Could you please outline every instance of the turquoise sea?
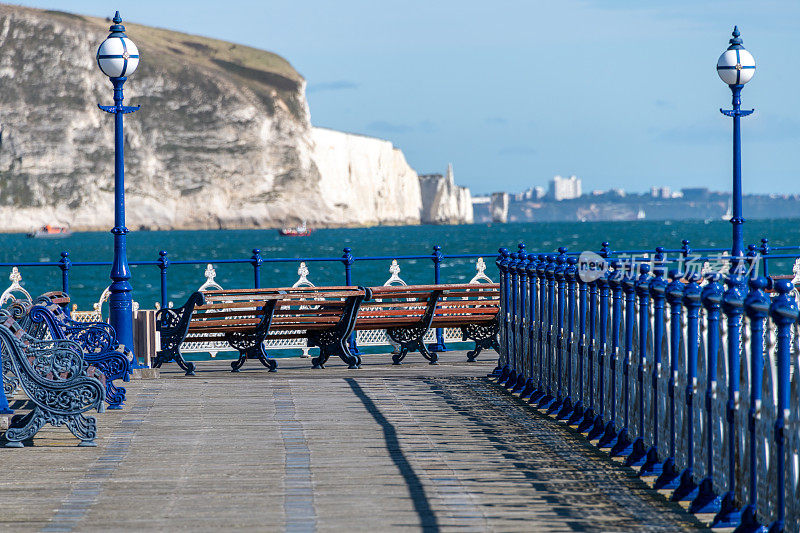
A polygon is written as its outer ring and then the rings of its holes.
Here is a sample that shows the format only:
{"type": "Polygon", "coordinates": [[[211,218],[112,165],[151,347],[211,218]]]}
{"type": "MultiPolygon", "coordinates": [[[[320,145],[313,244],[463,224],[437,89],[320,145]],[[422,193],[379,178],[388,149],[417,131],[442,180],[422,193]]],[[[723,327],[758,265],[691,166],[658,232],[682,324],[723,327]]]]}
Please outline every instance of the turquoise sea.
{"type": "MultiPolygon", "coordinates": [[[[499,246],[511,247],[524,241],[530,251],[552,251],[563,245],[574,251],[599,249],[602,241],[607,239],[614,250],[653,249],[658,245],[679,249],[682,239],[689,239],[694,248],[729,247],[731,229],[728,221],[672,221],[521,223],[482,225],[382,227],[343,229],[321,229],[304,238],[280,237],[276,230],[238,230],[131,232],[128,237],[128,257],[130,261],[156,261],[160,250],[168,251],[170,260],[203,260],[202,265],[172,265],[168,270],[168,297],[178,307],[204,280],[205,261],[214,264],[218,282],[225,288],[252,287],[253,271],[249,264],[218,264],[219,259],[246,259],[259,247],[263,258],[340,257],[344,246],[352,247],[353,256],[373,256],[430,255],[434,244],[439,244],[445,254],[484,253],[488,275],[496,280],[495,255],[499,246]]],[[[68,251],[72,261],[111,261],[113,253],[113,236],[107,232],[75,233],[67,239],[51,240],[30,239],[21,234],[0,234],[0,263],[42,263],[59,261],[61,251],[68,251]]],[[[70,293],[80,309],[89,309],[109,283],[109,266],[73,266],[70,275],[70,293]]],[[[767,236],[772,246],[800,245],[800,220],[796,219],[750,220],[745,225],[746,242],[756,242],[767,236]]],[[[134,298],[142,308],[151,308],[160,298],[159,268],[154,265],[132,266],[134,298]]],[[[24,287],[33,295],[61,287],[61,270],[57,267],[20,267],[24,287]]],[[[353,284],[382,285],[389,277],[390,259],[376,261],[357,261],[352,268],[353,284]]],[[[296,282],[299,260],[286,263],[265,263],[261,268],[261,286],[286,286],[296,282]]],[[[309,280],[318,285],[344,283],[344,268],[341,262],[309,262],[309,280]]],[[[433,262],[428,258],[399,261],[401,276],[407,283],[428,283],[433,281],[433,262]]],[[[449,259],[441,265],[442,282],[468,282],[475,273],[474,259],[449,259]]],[[[792,260],[770,262],[770,273],[791,273],[792,260]]],[[[0,267],[0,291],[7,286],[11,266],[0,267]]]]}

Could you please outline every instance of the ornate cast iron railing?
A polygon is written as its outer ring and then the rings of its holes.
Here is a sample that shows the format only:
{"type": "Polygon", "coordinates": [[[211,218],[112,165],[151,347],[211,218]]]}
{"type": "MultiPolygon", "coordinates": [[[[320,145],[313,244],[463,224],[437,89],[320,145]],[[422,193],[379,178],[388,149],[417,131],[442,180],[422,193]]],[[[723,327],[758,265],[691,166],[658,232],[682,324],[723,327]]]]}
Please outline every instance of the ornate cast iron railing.
{"type": "Polygon", "coordinates": [[[796,290],[790,280],[768,277],[763,258],[752,245],[747,258],[737,258],[743,268],[726,275],[687,268],[688,242],[679,250],[658,249],[650,257],[624,261],[605,244],[598,255],[611,266],[597,276],[581,274],[585,265],[563,247],[555,254],[529,254],[522,244],[514,254],[502,249],[497,261],[501,282],[501,356],[495,374],[503,385],[556,418],[578,428],[590,441],[648,477],[656,488],[669,490],[673,501],[688,501],[694,513],[715,513],[714,526],[745,525],[743,530],[754,531],[757,524],[773,525],[775,531],[800,531],[800,330],[796,290]]]}

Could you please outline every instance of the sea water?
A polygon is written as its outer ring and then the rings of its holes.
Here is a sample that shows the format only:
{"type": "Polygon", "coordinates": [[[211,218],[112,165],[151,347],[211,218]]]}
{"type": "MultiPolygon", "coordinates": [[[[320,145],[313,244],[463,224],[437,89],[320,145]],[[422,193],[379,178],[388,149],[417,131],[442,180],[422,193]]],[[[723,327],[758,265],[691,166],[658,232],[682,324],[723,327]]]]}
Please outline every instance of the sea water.
{"type": "MultiPolygon", "coordinates": [[[[167,250],[170,261],[199,260],[199,265],[172,264],[168,269],[168,300],[179,306],[205,281],[204,273],[208,262],[216,270],[216,283],[225,288],[246,288],[254,286],[253,265],[218,263],[226,259],[248,259],[256,247],[264,259],[289,258],[293,261],[261,264],[261,286],[289,286],[297,282],[300,258],[341,258],[343,247],[351,247],[354,257],[381,256],[387,258],[375,261],[357,260],[352,266],[352,283],[358,285],[382,285],[390,276],[391,257],[414,255],[425,256],[418,259],[399,259],[400,277],[409,284],[432,283],[434,274],[431,256],[433,245],[440,245],[444,254],[481,254],[487,266],[486,275],[497,281],[495,260],[499,246],[516,249],[518,242],[524,242],[530,252],[552,252],[562,245],[573,251],[599,250],[603,241],[609,241],[612,250],[650,249],[660,246],[675,249],[680,248],[682,239],[689,239],[693,248],[730,248],[731,226],[728,221],[659,221],[520,223],[443,226],[406,226],[316,230],[309,237],[280,237],[276,230],[133,231],[127,236],[128,261],[157,261],[160,250],[167,250]]],[[[61,251],[67,251],[73,262],[111,261],[113,257],[113,236],[107,232],[86,232],[55,240],[32,239],[20,234],[0,234],[0,263],[43,263],[59,261],[61,251]]],[[[71,297],[81,310],[90,309],[110,282],[110,266],[73,266],[69,271],[71,297]]],[[[771,246],[800,245],[800,220],[776,219],[747,221],[745,225],[746,243],[759,243],[761,237],[769,237],[771,246]]],[[[157,265],[131,266],[134,299],[143,308],[153,308],[160,299],[160,271],[157,265]]],[[[61,288],[61,270],[56,266],[20,267],[23,287],[33,295],[61,288]]],[[[308,280],[317,285],[344,284],[344,265],[339,261],[307,262],[308,280]]],[[[468,282],[476,273],[475,258],[467,259],[446,259],[441,266],[441,283],[468,282]]],[[[791,274],[792,259],[770,261],[770,274],[791,274]]],[[[9,284],[9,267],[0,267],[0,291],[9,284]]]]}

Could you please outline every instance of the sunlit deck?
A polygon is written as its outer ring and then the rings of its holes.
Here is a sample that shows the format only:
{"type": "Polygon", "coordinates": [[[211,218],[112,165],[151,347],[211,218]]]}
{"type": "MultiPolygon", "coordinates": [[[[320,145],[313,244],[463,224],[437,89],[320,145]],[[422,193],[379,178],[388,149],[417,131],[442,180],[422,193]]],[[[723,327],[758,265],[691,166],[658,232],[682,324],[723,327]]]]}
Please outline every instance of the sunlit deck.
{"type": "Polygon", "coordinates": [[[1,529],[61,531],[156,530],[220,530],[233,529],[311,531],[317,530],[374,531],[395,530],[540,531],[673,531],[700,527],[692,516],[658,496],[632,474],[596,451],[570,430],[544,417],[483,378],[496,364],[488,357],[477,363],[467,363],[463,352],[446,352],[438,366],[431,366],[412,355],[402,367],[389,366],[389,356],[366,356],[361,370],[348,370],[339,360],[323,370],[311,370],[308,359],[280,359],[278,373],[271,374],[256,363],[247,363],[240,374],[230,374],[227,362],[200,363],[196,377],[186,377],[172,365],[162,370],[160,379],[131,381],[125,410],[99,414],[97,448],[80,448],[65,428],[46,428],[36,437],[36,447],[2,450],[4,474],[0,483],[1,529]]]}

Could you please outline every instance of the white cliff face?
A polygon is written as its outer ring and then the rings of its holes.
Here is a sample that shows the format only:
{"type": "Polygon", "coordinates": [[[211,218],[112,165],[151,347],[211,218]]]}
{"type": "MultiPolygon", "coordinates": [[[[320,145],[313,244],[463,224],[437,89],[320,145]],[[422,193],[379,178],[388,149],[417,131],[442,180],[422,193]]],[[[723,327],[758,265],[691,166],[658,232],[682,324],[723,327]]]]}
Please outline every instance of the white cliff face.
{"type": "Polygon", "coordinates": [[[421,219],[422,223],[431,224],[446,224],[473,223],[473,211],[471,194],[468,188],[455,185],[452,165],[448,165],[447,175],[434,174],[420,176],[420,184],[423,201],[423,207],[421,219]]]}
{"type": "Polygon", "coordinates": [[[419,223],[422,200],[419,181],[416,172],[408,165],[402,152],[394,147],[389,141],[322,128],[312,128],[313,150],[312,158],[321,176],[319,187],[327,207],[334,212],[330,224],[380,224],[419,223]]]}
{"type": "MultiPolygon", "coordinates": [[[[278,227],[306,220],[310,227],[419,223],[422,204],[419,179],[400,151],[386,141],[311,127],[303,79],[285,60],[270,53],[220,41],[126,23],[128,36],[137,43],[142,57],[138,70],[125,84],[125,105],[142,105],[138,112],[125,116],[126,224],[131,229],[189,229],[278,227]]],[[[107,230],[113,226],[114,137],[112,116],[97,109],[97,103],[112,104],[112,86],[94,62],[96,47],[108,35],[108,21],[0,4],[0,231],[25,231],[48,223],[71,226],[75,230],[107,230]]]]}

